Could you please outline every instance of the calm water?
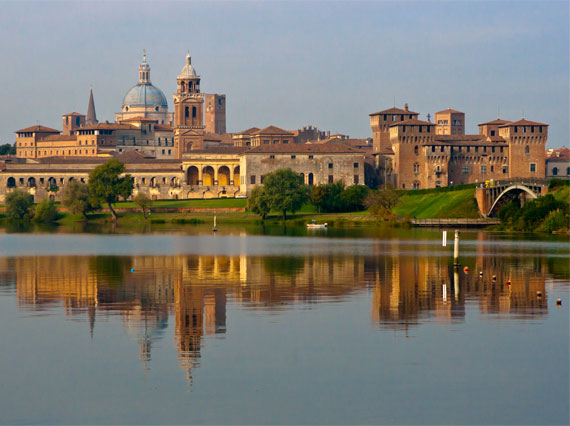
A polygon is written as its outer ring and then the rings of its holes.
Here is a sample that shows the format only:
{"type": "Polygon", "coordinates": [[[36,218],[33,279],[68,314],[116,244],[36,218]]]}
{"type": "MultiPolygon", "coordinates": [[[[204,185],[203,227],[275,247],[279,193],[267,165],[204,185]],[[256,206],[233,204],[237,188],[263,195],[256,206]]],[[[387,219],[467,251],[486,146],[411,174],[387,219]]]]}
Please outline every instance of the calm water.
{"type": "Polygon", "coordinates": [[[92,423],[325,424],[567,424],[569,420],[569,239],[464,232],[461,243],[461,269],[451,266],[452,244],[442,248],[440,232],[412,230],[342,230],[308,234],[304,229],[285,230],[277,229],[251,230],[232,228],[213,236],[206,226],[175,234],[117,235],[77,234],[0,234],[0,423],[92,423]]]}

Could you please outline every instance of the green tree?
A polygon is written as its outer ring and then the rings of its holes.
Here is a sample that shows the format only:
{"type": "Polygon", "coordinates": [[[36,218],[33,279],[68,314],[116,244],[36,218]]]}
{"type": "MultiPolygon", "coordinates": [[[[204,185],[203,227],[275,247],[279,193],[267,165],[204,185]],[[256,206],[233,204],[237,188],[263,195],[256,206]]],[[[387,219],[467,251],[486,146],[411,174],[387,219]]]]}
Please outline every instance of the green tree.
{"type": "Polygon", "coordinates": [[[373,215],[380,219],[389,219],[393,217],[392,209],[398,204],[400,200],[397,192],[391,188],[382,189],[374,191],[370,191],[365,200],[365,204],[373,215]]]}
{"type": "Polygon", "coordinates": [[[95,205],[106,203],[113,217],[113,221],[117,221],[118,217],[112,205],[118,201],[120,196],[126,200],[132,193],[134,187],[133,178],[129,175],[121,176],[125,170],[124,164],[116,159],[112,159],[91,171],[89,175],[89,190],[92,202],[95,205]]]}
{"type": "Polygon", "coordinates": [[[85,221],[88,220],[87,213],[97,207],[91,204],[89,188],[88,184],[73,180],[64,189],[62,197],[62,204],[73,214],[82,214],[85,221]]]}
{"type": "Polygon", "coordinates": [[[30,218],[30,210],[33,204],[33,196],[27,192],[22,190],[16,190],[9,193],[6,197],[6,213],[7,217],[13,220],[25,220],[30,218]]]}
{"type": "Polygon", "coordinates": [[[282,217],[285,221],[287,210],[293,213],[299,209],[306,200],[307,202],[309,194],[308,189],[302,182],[301,176],[289,168],[285,169],[279,169],[272,173],[266,175],[264,182],[264,191],[269,200],[270,209],[282,212],[282,217]]]}
{"type": "Polygon", "coordinates": [[[361,185],[353,185],[346,188],[340,193],[338,205],[339,205],[339,211],[349,212],[354,211],[362,211],[365,207],[365,201],[368,195],[369,190],[367,186],[361,185]]]}
{"type": "Polygon", "coordinates": [[[9,144],[2,144],[4,145],[0,145],[0,155],[15,155],[16,153],[16,149],[15,145],[9,144]]]}
{"type": "Polygon", "coordinates": [[[57,208],[54,202],[48,199],[44,199],[39,203],[37,205],[34,212],[33,221],[37,223],[48,223],[55,222],[58,217],[58,213],[57,208]]]}
{"type": "Polygon", "coordinates": [[[152,201],[145,193],[139,192],[134,198],[133,200],[136,205],[141,208],[145,221],[147,217],[146,212],[151,209],[152,205],[152,201]]]}
{"type": "Polygon", "coordinates": [[[270,202],[269,198],[266,193],[264,187],[256,186],[251,192],[248,198],[247,205],[247,209],[261,216],[264,221],[266,217],[270,210],[270,202]]]}

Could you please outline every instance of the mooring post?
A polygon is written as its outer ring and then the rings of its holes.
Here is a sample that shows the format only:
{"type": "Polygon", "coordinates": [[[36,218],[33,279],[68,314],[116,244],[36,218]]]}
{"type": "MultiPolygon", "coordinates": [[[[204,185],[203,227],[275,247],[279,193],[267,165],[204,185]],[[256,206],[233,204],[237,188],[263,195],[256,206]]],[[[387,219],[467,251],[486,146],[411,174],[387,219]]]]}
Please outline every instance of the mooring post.
{"type": "Polygon", "coordinates": [[[458,266],[459,264],[458,257],[459,259],[459,231],[457,230],[455,230],[454,247],[454,266],[458,266]]]}

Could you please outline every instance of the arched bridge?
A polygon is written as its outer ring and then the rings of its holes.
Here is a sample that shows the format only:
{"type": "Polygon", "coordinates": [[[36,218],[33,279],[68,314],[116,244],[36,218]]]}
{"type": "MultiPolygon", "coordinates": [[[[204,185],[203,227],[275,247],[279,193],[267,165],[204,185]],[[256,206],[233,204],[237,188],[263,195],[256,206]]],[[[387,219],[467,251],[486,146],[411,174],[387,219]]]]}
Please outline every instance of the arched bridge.
{"type": "Polygon", "coordinates": [[[487,217],[496,215],[502,206],[517,198],[521,201],[521,206],[527,200],[534,199],[547,193],[548,187],[548,182],[544,180],[514,179],[516,180],[498,181],[491,184],[482,184],[476,188],[476,198],[480,212],[483,216],[487,217]]]}

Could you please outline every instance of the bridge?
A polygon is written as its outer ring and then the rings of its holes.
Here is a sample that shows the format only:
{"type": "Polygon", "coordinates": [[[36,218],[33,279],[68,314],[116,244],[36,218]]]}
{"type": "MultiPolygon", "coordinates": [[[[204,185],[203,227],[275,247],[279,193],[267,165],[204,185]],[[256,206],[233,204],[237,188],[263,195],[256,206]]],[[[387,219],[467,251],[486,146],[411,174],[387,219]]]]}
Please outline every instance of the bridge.
{"type": "Polygon", "coordinates": [[[501,207],[517,198],[519,199],[522,206],[526,200],[534,199],[546,194],[548,190],[548,181],[543,179],[513,179],[515,180],[496,181],[489,184],[482,184],[476,188],[476,198],[480,213],[485,217],[496,216],[501,207]]]}

